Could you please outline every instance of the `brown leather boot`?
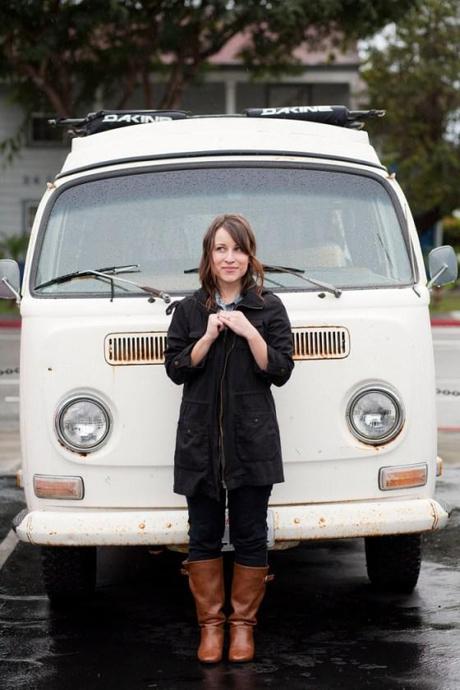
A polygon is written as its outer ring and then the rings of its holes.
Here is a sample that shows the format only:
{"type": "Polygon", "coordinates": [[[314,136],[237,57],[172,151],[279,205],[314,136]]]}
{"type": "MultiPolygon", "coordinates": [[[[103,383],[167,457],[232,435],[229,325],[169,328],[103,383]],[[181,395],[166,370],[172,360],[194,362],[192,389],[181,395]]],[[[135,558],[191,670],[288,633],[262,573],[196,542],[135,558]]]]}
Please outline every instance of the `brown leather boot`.
{"type": "Polygon", "coordinates": [[[268,575],[269,567],[251,567],[234,563],[233,580],[232,585],[231,600],[233,611],[229,617],[230,631],[229,661],[238,662],[252,661],[254,654],[253,629],[257,622],[256,615],[265,593],[266,583],[274,579],[274,575],[268,575]]]}
{"type": "Polygon", "coordinates": [[[198,658],[201,662],[210,663],[216,663],[221,660],[224,640],[224,626],[226,618],[223,609],[225,599],[224,584],[223,557],[220,558],[190,562],[186,560],[183,564],[182,573],[188,575],[190,588],[195,600],[198,622],[201,629],[201,639],[198,651],[198,658]]]}

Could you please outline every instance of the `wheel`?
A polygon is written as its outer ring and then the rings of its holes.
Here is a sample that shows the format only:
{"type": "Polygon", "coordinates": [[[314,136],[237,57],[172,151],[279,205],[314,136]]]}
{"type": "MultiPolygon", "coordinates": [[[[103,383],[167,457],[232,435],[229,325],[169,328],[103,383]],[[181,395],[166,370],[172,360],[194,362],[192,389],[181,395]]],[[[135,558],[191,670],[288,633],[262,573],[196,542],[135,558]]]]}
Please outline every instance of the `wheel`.
{"type": "Polygon", "coordinates": [[[378,590],[409,593],[415,588],[419,576],[421,564],[421,534],[405,534],[377,537],[365,537],[365,544],[366,561],[368,577],[372,583],[378,590]]]}
{"type": "Polygon", "coordinates": [[[66,546],[48,547],[41,547],[42,571],[45,590],[50,600],[58,602],[66,600],[70,601],[87,597],[94,593],[96,582],[96,547],[70,547],[66,546]]]}

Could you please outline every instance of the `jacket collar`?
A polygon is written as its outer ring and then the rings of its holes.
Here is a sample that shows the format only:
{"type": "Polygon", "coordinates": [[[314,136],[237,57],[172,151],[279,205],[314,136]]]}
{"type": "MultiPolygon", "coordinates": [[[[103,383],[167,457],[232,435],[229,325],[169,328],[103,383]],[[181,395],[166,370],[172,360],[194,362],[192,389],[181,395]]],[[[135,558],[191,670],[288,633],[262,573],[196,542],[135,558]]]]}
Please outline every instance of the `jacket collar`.
{"type": "Polygon", "coordinates": [[[264,301],[261,295],[258,294],[255,287],[251,287],[247,292],[242,295],[242,299],[238,306],[252,309],[262,309],[264,305],[264,301]]]}
{"type": "MultiPolygon", "coordinates": [[[[242,294],[242,299],[237,306],[237,308],[260,309],[264,308],[264,302],[263,297],[258,295],[255,287],[250,287],[247,292],[242,294]]],[[[201,305],[206,309],[207,293],[201,288],[194,293],[194,296],[201,305]]],[[[213,312],[217,311],[217,307],[211,310],[213,312]]],[[[266,291],[262,289],[262,293],[263,295],[266,291]]]]}

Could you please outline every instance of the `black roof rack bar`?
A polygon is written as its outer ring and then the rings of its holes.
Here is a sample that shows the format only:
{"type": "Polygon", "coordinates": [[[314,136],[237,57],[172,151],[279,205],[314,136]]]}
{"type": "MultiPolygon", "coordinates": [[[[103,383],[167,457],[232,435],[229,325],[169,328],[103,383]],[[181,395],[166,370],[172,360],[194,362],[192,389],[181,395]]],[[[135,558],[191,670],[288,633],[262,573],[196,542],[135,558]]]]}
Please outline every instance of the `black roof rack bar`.
{"type": "Polygon", "coordinates": [[[159,122],[160,121],[184,119],[190,116],[188,112],[180,110],[103,110],[89,113],[83,118],[59,118],[47,120],[51,126],[65,127],[69,127],[71,132],[78,136],[84,136],[126,126],[159,122]]]}
{"type": "Polygon", "coordinates": [[[290,119],[322,123],[351,128],[362,128],[364,125],[363,121],[367,119],[382,117],[385,115],[385,110],[362,110],[352,111],[344,106],[324,106],[302,106],[280,107],[253,109],[247,109],[245,112],[248,117],[273,118],[277,118],[290,119]]]}
{"type": "Polygon", "coordinates": [[[56,126],[69,127],[71,132],[78,136],[85,136],[117,128],[139,124],[154,123],[167,120],[231,117],[271,118],[307,121],[358,129],[363,128],[364,120],[385,116],[385,110],[362,110],[352,111],[344,106],[293,106],[276,108],[248,108],[242,114],[230,115],[197,115],[181,110],[121,110],[117,111],[105,110],[89,113],[85,118],[58,118],[48,120],[49,124],[56,126]]]}

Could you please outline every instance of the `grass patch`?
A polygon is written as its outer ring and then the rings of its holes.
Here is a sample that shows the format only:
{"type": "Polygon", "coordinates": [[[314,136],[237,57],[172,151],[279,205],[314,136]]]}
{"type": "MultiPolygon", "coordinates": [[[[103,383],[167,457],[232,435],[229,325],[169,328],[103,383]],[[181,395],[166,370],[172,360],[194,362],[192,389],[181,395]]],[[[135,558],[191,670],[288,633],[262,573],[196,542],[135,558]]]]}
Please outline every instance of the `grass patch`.
{"type": "Polygon", "coordinates": [[[460,311],[460,288],[439,288],[433,290],[430,308],[431,313],[438,313],[456,311],[460,311]]]}
{"type": "Polygon", "coordinates": [[[14,300],[0,299],[0,315],[9,315],[19,317],[19,307],[14,300]]]}

